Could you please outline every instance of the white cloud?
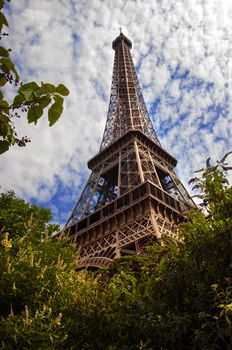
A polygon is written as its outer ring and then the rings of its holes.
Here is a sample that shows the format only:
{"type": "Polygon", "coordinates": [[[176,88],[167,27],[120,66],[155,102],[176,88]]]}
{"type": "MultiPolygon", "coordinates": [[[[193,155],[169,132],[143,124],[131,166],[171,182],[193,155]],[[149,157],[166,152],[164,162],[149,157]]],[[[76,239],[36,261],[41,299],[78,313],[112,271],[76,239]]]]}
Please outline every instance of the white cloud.
{"type": "Polygon", "coordinates": [[[72,208],[84,185],[82,180],[88,177],[86,161],[98,152],[106,118],[110,91],[114,53],[110,44],[118,34],[120,26],[133,43],[132,56],[139,69],[138,74],[145,99],[150,108],[158,134],[164,147],[178,159],[178,171],[182,179],[186,182],[194,170],[200,168],[209,155],[216,159],[232,148],[232,100],[231,96],[232,66],[231,52],[232,24],[232,6],[230,1],[216,0],[159,0],[147,0],[89,1],[42,0],[38,2],[32,0],[11,2],[9,15],[10,29],[9,46],[13,48],[13,55],[20,70],[23,81],[35,80],[66,84],[71,92],[66,101],[65,111],[59,122],[50,129],[45,118],[41,119],[37,126],[28,126],[25,121],[19,120],[17,124],[20,134],[30,136],[33,142],[24,149],[14,148],[1,157],[0,182],[3,190],[13,189],[20,195],[28,199],[34,198],[39,202],[53,206],[57,220],[65,221],[65,217],[72,208]],[[60,209],[59,202],[70,201],[70,208],[60,209]]]}

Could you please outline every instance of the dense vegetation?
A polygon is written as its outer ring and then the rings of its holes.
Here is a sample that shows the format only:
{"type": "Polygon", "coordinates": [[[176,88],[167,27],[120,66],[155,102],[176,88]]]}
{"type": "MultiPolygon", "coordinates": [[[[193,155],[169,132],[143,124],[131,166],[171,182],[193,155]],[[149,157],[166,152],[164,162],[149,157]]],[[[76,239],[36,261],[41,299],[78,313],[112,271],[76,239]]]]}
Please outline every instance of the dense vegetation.
{"type": "Polygon", "coordinates": [[[75,271],[75,253],[69,243],[64,240],[53,241],[50,233],[60,228],[48,223],[51,217],[48,209],[36,207],[16,198],[13,192],[0,195],[0,227],[1,233],[0,264],[0,349],[166,349],[232,349],[231,325],[232,307],[231,272],[232,239],[232,189],[226,185],[225,174],[226,167],[220,163],[214,167],[208,166],[201,179],[193,178],[201,192],[203,212],[198,209],[191,211],[188,221],[180,225],[180,237],[176,240],[166,237],[149,248],[150,256],[142,257],[125,257],[117,260],[111,269],[97,272],[75,271]]]}

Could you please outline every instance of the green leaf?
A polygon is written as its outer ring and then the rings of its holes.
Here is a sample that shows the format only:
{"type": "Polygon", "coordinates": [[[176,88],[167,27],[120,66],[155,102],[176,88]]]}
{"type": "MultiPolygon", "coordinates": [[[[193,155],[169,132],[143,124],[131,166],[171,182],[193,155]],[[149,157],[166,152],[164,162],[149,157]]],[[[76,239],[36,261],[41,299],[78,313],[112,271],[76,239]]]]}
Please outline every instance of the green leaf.
{"type": "Polygon", "coordinates": [[[9,115],[9,105],[7,101],[5,100],[0,100],[0,110],[7,115],[9,115]]]}
{"type": "Polygon", "coordinates": [[[4,27],[2,26],[4,25],[8,26],[8,23],[5,16],[1,11],[0,14],[0,28],[4,27]]]}
{"type": "Polygon", "coordinates": [[[42,91],[45,93],[51,93],[55,92],[55,88],[56,89],[54,85],[49,83],[48,83],[43,84],[42,82],[41,87],[42,91]]]}
{"type": "Polygon", "coordinates": [[[62,95],[62,96],[66,96],[69,95],[70,92],[69,91],[66,86],[62,85],[64,84],[60,84],[56,87],[55,92],[56,92],[62,95]]]}
{"type": "Polygon", "coordinates": [[[7,80],[5,76],[0,76],[0,87],[4,86],[7,82],[7,80]]]}
{"type": "Polygon", "coordinates": [[[31,106],[29,110],[27,116],[28,122],[30,123],[34,122],[36,124],[38,119],[42,116],[43,112],[43,109],[39,106],[31,106]]]}
{"type": "Polygon", "coordinates": [[[1,154],[9,150],[10,143],[8,141],[4,141],[0,140],[0,154],[1,154]]]}
{"type": "Polygon", "coordinates": [[[9,51],[4,48],[1,46],[0,47],[0,55],[4,57],[9,57],[9,51]]]}
{"type": "Polygon", "coordinates": [[[43,91],[40,89],[33,91],[33,95],[34,95],[36,99],[41,97],[42,94],[43,96],[43,91]]]}
{"type": "Polygon", "coordinates": [[[64,98],[60,95],[56,93],[54,93],[53,97],[55,102],[61,104],[63,104],[64,98]]]}
{"type": "Polygon", "coordinates": [[[37,83],[33,81],[22,85],[18,90],[18,92],[22,93],[23,95],[26,91],[26,93],[29,91],[35,91],[39,89],[40,89],[37,83]]]}
{"type": "Polygon", "coordinates": [[[33,92],[40,89],[36,82],[30,82],[23,85],[18,89],[18,93],[20,93],[24,95],[25,97],[25,101],[29,102],[34,100],[33,92]]]}
{"type": "Polygon", "coordinates": [[[7,74],[11,71],[10,70],[5,64],[1,64],[0,67],[1,71],[6,74],[7,74]]]}
{"type": "Polygon", "coordinates": [[[13,135],[13,130],[9,122],[9,118],[3,114],[1,115],[0,116],[0,137],[1,135],[4,139],[7,138],[9,142],[9,138],[13,135]]]}
{"type": "Polygon", "coordinates": [[[49,105],[51,101],[51,98],[48,96],[44,96],[40,99],[39,104],[43,109],[49,105]]]}
{"type": "Polygon", "coordinates": [[[31,91],[39,89],[39,87],[37,83],[33,81],[22,85],[19,89],[19,92],[23,93],[23,92],[27,90],[31,90],[31,91]]]}
{"type": "Polygon", "coordinates": [[[16,95],[13,102],[13,109],[18,108],[22,105],[21,104],[25,101],[24,95],[20,93],[21,94],[16,95]]]}
{"type": "Polygon", "coordinates": [[[2,9],[4,5],[4,1],[2,0],[0,0],[0,9],[2,9]]]}
{"type": "Polygon", "coordinates": [[[63,110],[63,104],[58,102],[55,102],[50,108],[48,112],[49,127],[50,126],[52,126],[59,118],[63,110]]]}
{"type": "Polygon", "coordinates": [[[0,62],[2,66],[1,67],[2,70],[6,73],[10,71],[12,71],[14,73],[16,81],[17,80],[19,80],[19,76],[12,61],[9,58],[3,57],[1,59],[0,57],[0,62]],[[7,72],[6,70],[5,68],[7,68],[7,72]]]}

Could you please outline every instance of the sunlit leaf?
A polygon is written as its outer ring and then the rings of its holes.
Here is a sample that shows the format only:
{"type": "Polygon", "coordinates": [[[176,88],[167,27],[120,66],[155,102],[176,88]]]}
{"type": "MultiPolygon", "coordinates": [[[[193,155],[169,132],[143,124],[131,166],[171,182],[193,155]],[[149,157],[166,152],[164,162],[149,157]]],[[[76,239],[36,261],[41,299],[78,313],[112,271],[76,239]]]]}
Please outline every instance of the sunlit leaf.
{"type": "Polygon", "coordinates": [[[13,108],[18,108],[23,103],[25,99],[23,94],[19,93],[21,94],[16,95],[13,102],[13,108]]]}
{"type": "Polygon", "coordinates": [[[4,57],[9,57],[9,51],[4,48],[1,46],[0,47],[0,55],[4,57]]]}
{"type": "Polygon", "coordinates": [[[61,104],[63,104],[64,98],[58,94],[54,93],[53,97],[55,102],[61,104]]]}
{"type": "Polygon", "coordinates": [[[24,84],[18,89],[18,93],[20,93],[24,95],[25,96],[25,100],[28,101],[33,101],[33,92],[39,89],[39,85],[38,87],[37,83],[33,82],[29,82],[29,83],[24,84]]]}
{"type": "Polygon", "coordinates": [[[33,96],[34,94],[35,98],[40,98],[43,94],[43,93],[42,89],[38,89],[33,91],[33,96]]]}
{"type": "Polygon", "coordinates": [[[61,84],[60,84],[56,87],[55,92],[56,92],[62,95],[62,96],[66,96],[69,95],[70,92],[69,91],[65,85],[61,84]]]}
{"type": "Polygon", "coordinates": [[[49,105],[51,101],[51,98],[48,96],[44,96],[40,99],[39,104],[43,109],[49,105]]]}
{"type": "Polygon", "coordinates": [[[36,124],[38,119],[42,116],[43,112],[43,109],[39,106],[32,106],[31,108],[30,106],[27,116],[28,122],[30,123],[34,122],[36,124]]]}
{"type": "Polygon", "coordinates": [[[16,81],[17,80],[19,80],[19,77],[18,72],[17,72],[13,63],[9,58],[3,57],[1,58],[0,59],[0,64],[2,65],[1,68],[4,72],[6,70],[4,70],[5,68],[3,67],[7,67],[8,72],[12,71],[14,73],[16,81]]]}
{"type": "Polygon", "coordinates": [[[18,93],[23,94],[25,98],[25,101],[32,101],[33,99],[33,91],[39,89],[39,86],[34,82],[29,82],[31,83],[27,83],[23,85],[18,89],[18,93]]]}
{"type": "Polygon", "coordinates": [[[7,82],[7,80],[5,76],[0,76],[0,86],[4,86],[7,82]]]}
{"type": "Polygon", "coordinates": [[[13,132],[12,128],[9,122],[9,117],[3,114],[1,114],[0,117],[0,136],[4,137],[2,138],[7,138],[12,136],[13,132]]]}
{"type": "Polygon", "coordinates": [[[39,89],[39,87],[37,83],[33,81],[32,82],[26,83],[21,86],[18,91],[22,93],[27,90],[31,90],[32,91],[38,89],[39,89]]]}
{"type": "Polygon", "coordinates": [[[8,23],[5,16],[1,11],[0,14],[0,29],[2,29],[3,25],[9,26],[8,25],[8,23]]]}
{"type": "Polygon", "coordinates": [[[2,111],[3,112],[8,115],[9,115],[9,105],[7,101],[5,100],[0,100],[0,108],[2,111]]]}
{"type": "Polygon", "coordinates": [[[41,85],[41,90],[45,93],[51,93],[55,92],[55,86],[53,84],[47,83],[44,84],[43,82],[41,85]]]}
{"type": "Polygon", "coordinates": [[[4,141],[0,140],[0,154],[4,153],[4,152],[8,151],[10,144],[8,141],[4,141]]]}
{"type": "Polygon", "coordinates": [[[59,118],[63,110],[63,104],[61,103],[55,102],[50,108],[48,111],[48,114],[49,126],[52,126],[59,118]]]}

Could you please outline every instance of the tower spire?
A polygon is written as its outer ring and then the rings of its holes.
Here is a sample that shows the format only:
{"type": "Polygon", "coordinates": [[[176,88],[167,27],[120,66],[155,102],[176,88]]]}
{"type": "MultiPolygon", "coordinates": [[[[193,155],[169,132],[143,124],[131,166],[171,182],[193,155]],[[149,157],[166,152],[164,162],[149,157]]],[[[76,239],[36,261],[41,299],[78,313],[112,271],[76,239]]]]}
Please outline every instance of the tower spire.
{"type": "Polygon", "coordinates": [[[130,51],[132,44],[130,40],[120,31],[120,35],[113,41],[112,46],[115,51],[115,53],[110,100],[105,129],[101,146],[101,150],[108,146],[113,141],[121,136],[130,130],[141,130],[144,134],[150,138],[156,143],[160,145],[145,104],[133,62],[130,51]]]}
{"type": "Polygon", "coordinates": [[[76,243],[80,258],[77,263],[79,267],[93,266],[102,267],[109,265],[114,258],[130,254],[143,254],[147,244],[165,235],[174,236],[178,234],[176,223],[185,220],[185,212],[195,205],[173,169],[178,161],[162,148],[155,132],[144,101],[130,52],[132,45],[131,41],[122,33],[112,43],[115,54],[110,101],[106,124],[102,142],[99,153],[88,162],[88,167],[92,172],[74,209],[63,231],[65,235],[69,235],[76,243]]]}

